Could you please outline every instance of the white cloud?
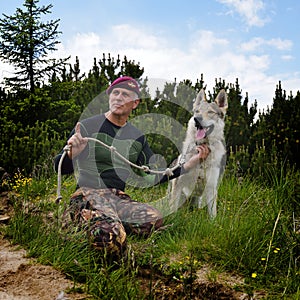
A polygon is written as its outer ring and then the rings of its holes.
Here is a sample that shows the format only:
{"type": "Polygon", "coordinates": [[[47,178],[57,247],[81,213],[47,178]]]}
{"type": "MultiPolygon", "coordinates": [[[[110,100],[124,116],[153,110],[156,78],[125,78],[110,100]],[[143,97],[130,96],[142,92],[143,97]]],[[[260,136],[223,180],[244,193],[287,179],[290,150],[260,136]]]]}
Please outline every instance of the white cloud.
{"type": "Polygon", "coordinates": [[[293,42],[290,40],[285,39],[285,40],[278,38],[268,39],[264,39],[260,37],[255,37],[248,41],[241,44],[241,50],[244,51],[250,52],[258,51],[262,50],[264,46],[268,46],[275,49],[282,51],[286,51],[291,50],[292,46],[293,46],[293,42]]]}
{"type": "Polygon", "coordinates": [[[283,55],[282,54],[281,59],[285,61],[290,61],[294,59],[295,58],[291,55],[283,55]]]}
{"type": "Polygon", "coordinates": [[[242,43],[240,47],[242,51],[253,52],[259,49],[264,43],[264,39],[259,37],[255,37],[249,41],[242,43]]]}
{"type": "Polygon", "coordinates": [[[225,4],[235,12],[239,14],[245,21],[249,26],[256,26],[261,27],[265,25],[265,23],[269,21],[269,19],[267,18],[261,18],[260,13],[264,11],[265,6],[263,1],[259,0],[217,0],[221,3],[225,4]]]}
{"type": "Polygon", "coordinates": [[[142,29],[131,26],[127,24],[117,25],[112,27],[112,37],[116,43],[116,47],[143,48],[147,48],[151,49],[165,46],[163,40],[149,32],[147,33],[146,29],[142,30],[142,29]]]}
{"type": "Polygon", "coordinates": [[[278,38],[274,39],[272,39],[267,41],[267,45],[271,46],[279,50],[290,50],[292,48],[293,44],[294,43],[290,40],[285,40],[278,38]]]}

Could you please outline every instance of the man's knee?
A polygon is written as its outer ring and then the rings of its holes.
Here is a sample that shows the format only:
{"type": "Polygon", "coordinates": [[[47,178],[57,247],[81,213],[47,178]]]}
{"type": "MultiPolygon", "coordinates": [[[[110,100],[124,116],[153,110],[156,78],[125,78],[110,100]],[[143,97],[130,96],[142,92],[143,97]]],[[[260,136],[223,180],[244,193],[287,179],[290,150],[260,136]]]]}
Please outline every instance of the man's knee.
{"type": "Polygon", "coordinates": [[[89,225],[88,231],[91,243],[94,248],[98,250],[105,250],[112,253],[121,253],[125,250],[126,246],[126,232],[122,224],[113,220],[97,218],[96,217],[90,220],[89,225]]]}
{"type": "Polygon", "coordinates": [[[127,221],[122,221],[128,233],[133,233],[141,235],[149,235],[154,231],[159,228],[163,225],[163,217],[160,211],[152,207],[147,205],[148,206],[144,206],[144,210],[138,210],[140,211],[134,213],[134,215],[131,220],[127,221]]]}

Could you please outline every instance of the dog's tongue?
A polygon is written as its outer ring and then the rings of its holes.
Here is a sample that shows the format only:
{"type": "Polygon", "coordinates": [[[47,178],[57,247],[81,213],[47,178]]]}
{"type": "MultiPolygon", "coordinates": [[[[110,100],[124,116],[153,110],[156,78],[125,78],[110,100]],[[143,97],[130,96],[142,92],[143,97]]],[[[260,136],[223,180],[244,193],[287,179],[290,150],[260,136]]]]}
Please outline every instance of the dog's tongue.
{"type": "Polygon", "coordinates": [[[201,139],[205,138],[206,132],[204,129],[198,129],[196,135],[196,139],[201,139]]]}

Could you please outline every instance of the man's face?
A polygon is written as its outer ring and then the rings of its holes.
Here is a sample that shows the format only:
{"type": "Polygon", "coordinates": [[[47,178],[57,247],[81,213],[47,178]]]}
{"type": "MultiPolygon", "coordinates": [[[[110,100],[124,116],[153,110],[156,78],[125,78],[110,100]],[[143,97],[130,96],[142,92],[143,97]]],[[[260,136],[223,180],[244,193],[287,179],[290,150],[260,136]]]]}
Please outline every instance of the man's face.
{"type": "Polygon", "coordinates": [[[129,116],[132,110],[136,108],[139,103],[139,99],[135,99],[136,94],[132,91],[122,88],[118,88],[118,87],[113,89],[109,96],[109,103],[110,111],[115,114],[129,116]]]}

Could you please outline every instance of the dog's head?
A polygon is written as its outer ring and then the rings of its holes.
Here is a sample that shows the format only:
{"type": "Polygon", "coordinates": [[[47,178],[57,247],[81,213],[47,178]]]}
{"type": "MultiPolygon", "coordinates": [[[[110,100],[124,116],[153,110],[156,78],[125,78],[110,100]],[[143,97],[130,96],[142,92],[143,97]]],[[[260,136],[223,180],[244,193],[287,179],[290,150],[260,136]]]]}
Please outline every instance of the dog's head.
{"type": "Polygon", "coordinates": [[[206,142],[210,137],[210,135],[217,134],[218,131],[223,131],[224,127],[224,120],[226,112],[228,107],[227,96],[225,90],[221,90],[216,97],[214,102],[208,102],[203,88],[198,94],[196,99],[193,105],[193,116],[195,124],[196,130],[196,136],[195,134],[196,143],[199,144],[206,142]]]}

